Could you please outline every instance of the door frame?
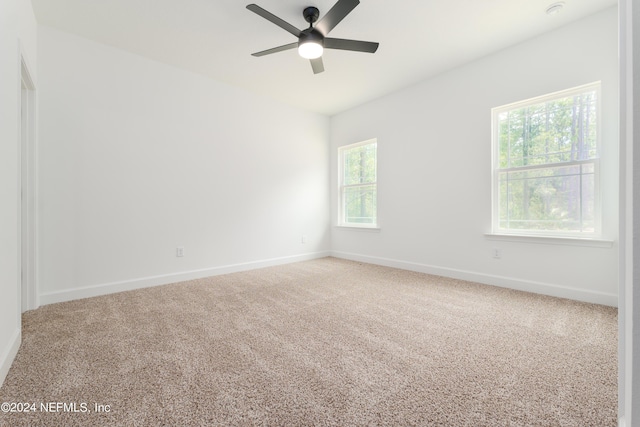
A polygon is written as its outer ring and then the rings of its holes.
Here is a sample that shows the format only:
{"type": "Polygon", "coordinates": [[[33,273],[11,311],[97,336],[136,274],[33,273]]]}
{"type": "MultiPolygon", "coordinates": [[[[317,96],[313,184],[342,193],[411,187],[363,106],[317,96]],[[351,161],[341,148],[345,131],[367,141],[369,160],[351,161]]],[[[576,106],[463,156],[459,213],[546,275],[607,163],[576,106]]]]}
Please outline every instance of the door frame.
{"type": "Polygon", "coordinates": [[[39,304],[37,290],[37,156],[36,87],[24,49],[21,44],[19,51],[20,67],[20,80],[18,102],[19,125],[18,134],[18,161],[18,212],[19,278],[19,284],[20,288],[18,293],[20,313],[37,308],[39,304]]]}

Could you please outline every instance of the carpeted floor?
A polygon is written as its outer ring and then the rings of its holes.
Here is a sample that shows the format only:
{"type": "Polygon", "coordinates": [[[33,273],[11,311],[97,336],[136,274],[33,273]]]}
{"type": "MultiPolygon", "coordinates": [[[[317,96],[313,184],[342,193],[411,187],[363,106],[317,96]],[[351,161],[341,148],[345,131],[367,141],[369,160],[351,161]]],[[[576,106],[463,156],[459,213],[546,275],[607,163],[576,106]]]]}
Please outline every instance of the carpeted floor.
{"type": "Polygon", "coordinates": [[[24,314],[23,344],[0,392],[0,402],[36,403],[35,412],[0,413],[0,426],[122,425],[127,426],[223,426],[232,425],[287,426],[315,425],[460,426],[616,426],[617,413],[617,309],[332,258],[316,260],[46,306],[24,314]]]}

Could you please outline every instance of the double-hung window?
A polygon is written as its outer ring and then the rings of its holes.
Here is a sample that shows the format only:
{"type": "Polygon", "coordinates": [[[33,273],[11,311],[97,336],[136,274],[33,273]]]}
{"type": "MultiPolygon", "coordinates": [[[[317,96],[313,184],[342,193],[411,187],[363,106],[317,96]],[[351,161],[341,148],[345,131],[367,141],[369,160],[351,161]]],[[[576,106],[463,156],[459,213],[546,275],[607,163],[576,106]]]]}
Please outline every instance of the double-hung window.
{"type": "Polygon", "coordinates": [[[377,228],[377,140],[369,140],[363,142],[345,146],[338,148],[339,168],[339,225],[346,226],[373,228],[377,228]]]}
{"type": "Polygon", "coordinates": [[[493,183],[493,233],[590,237],[600,234],[599,195],[599,105],[600,83],[596,83],[492,109],[493,183]]]}

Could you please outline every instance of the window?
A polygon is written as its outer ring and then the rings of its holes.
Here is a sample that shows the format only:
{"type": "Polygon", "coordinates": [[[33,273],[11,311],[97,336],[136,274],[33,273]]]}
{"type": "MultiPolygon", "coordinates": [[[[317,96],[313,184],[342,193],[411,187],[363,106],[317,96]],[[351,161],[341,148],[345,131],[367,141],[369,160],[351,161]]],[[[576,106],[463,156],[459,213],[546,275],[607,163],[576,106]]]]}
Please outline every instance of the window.
{"type": "Polygon", "coordinates": [[[600,232],[599,203],[599,102],[600,84],[596,83],[492,109],[493,181],[493,231],[499,233],[528,234],[554,236],[594,236],[600,232]]]}
{"type": "Polygon", "coordinates": [[[340,187],[339,216],[339,224],[344,226],[377,228],[377,140],[369,140],[359,143],[341,147],[338,151],[340,170],[339,183],[340,187]]]}

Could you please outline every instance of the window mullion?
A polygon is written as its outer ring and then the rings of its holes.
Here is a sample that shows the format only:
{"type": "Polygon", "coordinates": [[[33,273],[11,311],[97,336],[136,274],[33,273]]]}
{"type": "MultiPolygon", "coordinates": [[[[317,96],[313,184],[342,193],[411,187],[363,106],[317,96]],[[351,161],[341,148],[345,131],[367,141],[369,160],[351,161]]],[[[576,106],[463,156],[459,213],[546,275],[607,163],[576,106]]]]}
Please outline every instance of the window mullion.
{"type": "Polygon", "coordinates": [[[516,172],[536,169],[574,166],[594,163],[598,159],[589,159],[585,160],[579,160],[564,162],[549,163],[545,163],[537,165],[532,165],[522,166],[507,168],[497,168],[497,172],[516,172]]]}

